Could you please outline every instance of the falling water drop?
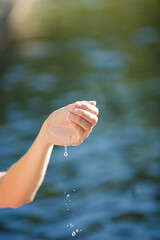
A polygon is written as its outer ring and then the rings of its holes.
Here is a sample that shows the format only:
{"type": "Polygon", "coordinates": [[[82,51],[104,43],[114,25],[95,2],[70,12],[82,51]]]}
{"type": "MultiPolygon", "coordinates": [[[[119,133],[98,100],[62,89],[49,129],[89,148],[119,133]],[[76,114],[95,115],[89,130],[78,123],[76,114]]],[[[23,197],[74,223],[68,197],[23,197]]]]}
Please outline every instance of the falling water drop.
{"type": "Polygon", "coordinates": [[[72,233],[73,238],[75,235],[76,237],[76,232],[74,230],[72,233]]]}
{"type": "Polygon", "coordinates": [[[67,147],[68,146],[64,146],[65,148],[64,156],[67,157],[68,156],[67,147]]]}

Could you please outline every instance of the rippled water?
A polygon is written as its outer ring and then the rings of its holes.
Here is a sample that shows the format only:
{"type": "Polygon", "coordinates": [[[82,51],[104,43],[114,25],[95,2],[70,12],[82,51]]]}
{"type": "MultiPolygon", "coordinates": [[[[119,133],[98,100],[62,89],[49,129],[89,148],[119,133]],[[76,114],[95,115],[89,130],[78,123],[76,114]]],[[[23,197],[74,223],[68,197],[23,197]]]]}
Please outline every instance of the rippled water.
{"type": "Polygon", "coordinates": [[[69,156],[64,158],[64,147],[55,147],[44,182],[39,191],[33,203],[15,210],[9,209],[0,209],[0,239],[5,240],[45,239],[64,240],[74,239],[93,240],[142,240],[160,240],[160,155],[159,98],[160,94],[159,79],[159,66],[158,55],[160,42],[158,24],[159,13],[158,2],[149,0],[145,1],[122,1],[115,2],[102,0],[98,1],[52,1],[48,0],[43,3],[37,3],[33,13],[31,30],[27,32],[26,36],[16,41],[8,54],[6,66],[1,75],[0,82],[0,165],[1,171],[5,170],[27,151],[37,134],[45,118],[54,110],[71,102],[84,99],[90,100],[95,99],[100,110],[99,121],[90,137],[80,146],[67,148],[69,156]],[[65,205],[67,194],[71,201],[65,205]],[[76,229],[82,230],[72,236],[76,229]]]}

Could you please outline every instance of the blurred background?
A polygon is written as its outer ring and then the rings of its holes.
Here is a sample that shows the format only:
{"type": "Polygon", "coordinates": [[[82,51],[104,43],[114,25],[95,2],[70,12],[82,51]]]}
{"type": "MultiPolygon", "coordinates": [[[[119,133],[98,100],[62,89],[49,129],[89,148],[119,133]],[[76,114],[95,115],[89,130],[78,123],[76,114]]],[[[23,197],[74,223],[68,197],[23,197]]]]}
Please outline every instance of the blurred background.
{"type": "Polygon", "coordinates": [[[158,0],[121,0],[117,1],[107,0],[30,0],[26,1],[18,0],[0,0],[0,170],[5,171],[26,152],[34,140],[43,122],[50,113],[56,109],[78,100],[96,100],[100,110],[99,121],[89,138],[81,146],[68,148],[69,156],[64,158],[64,147],[55,147],[44,182],[37,195],[34,202],[15,210],[11,209],[0,209],[0,240],[26,240],[30,239],[41,240],[68,240],[72,239],[93,240],[160,240],[160,134],[159,109],[160,87],[159,83],[160,75],[159,69],[160,41],[159,25],[160,21],[160,5],[158,0]],[[71,232],[79,230],[73,238],[71,232]]]}

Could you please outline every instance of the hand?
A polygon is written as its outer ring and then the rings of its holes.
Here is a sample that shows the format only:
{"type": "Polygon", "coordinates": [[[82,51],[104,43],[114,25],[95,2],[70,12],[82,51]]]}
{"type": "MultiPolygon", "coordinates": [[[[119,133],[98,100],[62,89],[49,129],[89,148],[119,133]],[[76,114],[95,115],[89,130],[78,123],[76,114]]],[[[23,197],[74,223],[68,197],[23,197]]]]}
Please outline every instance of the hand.
{"type": "Polygon", "coordinates": [[[88,137],[92,130],[93,126],[95,126],[98,120],[97,116],[99,111],[98,110],[96,106],[96,102],[94,101],[80,101],[72,104],[68,105],[53,112],[47,119],[42,127],[43,135],[45,137],[45,141],[49,144],[53,144],[63,146],[78,145],[82,143],[84,139],[88,137]]]}

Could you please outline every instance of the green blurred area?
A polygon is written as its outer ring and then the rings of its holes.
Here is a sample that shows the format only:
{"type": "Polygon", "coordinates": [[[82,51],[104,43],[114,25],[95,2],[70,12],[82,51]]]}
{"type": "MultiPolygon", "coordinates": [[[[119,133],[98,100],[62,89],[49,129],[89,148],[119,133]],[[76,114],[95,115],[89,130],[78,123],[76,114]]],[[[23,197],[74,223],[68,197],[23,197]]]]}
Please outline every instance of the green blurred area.
{"type": "MultiPolygon", "coordinates": [[[[89,71],[88,67],[83,65],[83,60],[80,51],[78,52],[80,42],[73,48],[77,47],[77,54],[73,53],[71,49],[67,49],[67,43],[72,39],[93,39],[99,41],[97,44],[102,50],[109,49],[116,51],[124,51],[131,55],[131,60],[128,72],[130,78],[135,82],[138,77],[141,80],[146,80],[149,78],[155,78],[159,72],[158,64],[159,50],[159,39],[160,35],[159,30],[159,24],[160,20],[159,11],[159,1],[153,1],[149,0],[145,1],[131,1],[123,0],[114,2],[114,1],[72,1],[50,1],[41,2],[41,4],[37,3],[37,7],[35,10],[35,16],[30,24],[37,27],[36,31],[31,34],[27,40],[46,41],[50,41],[58,44],[59,48],[57,50],[59,56],[55,56],[56,62],[60,62],[64,68],[69,63],[78,62],[79,70],[83,70],[85,68],[89,71]]],[[[41,65],[42,69],[45,69],[50,61],[44,61],[41,65]]]]}
{"type": "MultiPolygon", "coordinates": [[[[15,46],[9,54],[7,61],[7,67],[13,69],[15,65],[23,66],[20,71],[22,71],[22,77],[16,88],[17,90],[16,96],[23,101],[30,96],[35,94],[30,92],[29,82],[33,81],[33,78],[39,74],[54,76],[53,87],[47,92],[36,93],[36,97],[39,93],[44,99],[60,97],[60,94],[70,91],[82,91],[84,96],[94,96],[101,103],[110,105],[115,118],[125,111],[123,109],[124,102],[128,102],[129,108],[132,107],[127,100],[133,97],[137,98],[141,107],[136,105],[137,110],[147,118],[152,116],[153,121],[150,125],[158,125],[157,118],[157,105],[159,101],[159,57],[160,53],[159,42],[160,37],[159,28],[159,1],[137,1],[133,0],[109,1],[102,0],[98,1],[68,1],[60,0],[56,1],[49,0],[45,1],[37,1],[23,29],[27,33],[15,40],[15,46]],[[154,113],[150,114],[149,109],[154,113]],[[122,85],[121,89],[117,87],[122,85]],[[119,105],[122,100],[123,104],[119,105]],[[100,97],[104,95],[103,99],[100,97]]],[[[1,104],[1,112],[3,108],[2,105],[13,99],[14,92],[7,92],[1,104]]],[[[77,95],[66,102],[75,100],[77,95]]],[[[15,75],[18,70],[10,70],[13,71],[15,75]]]]}

